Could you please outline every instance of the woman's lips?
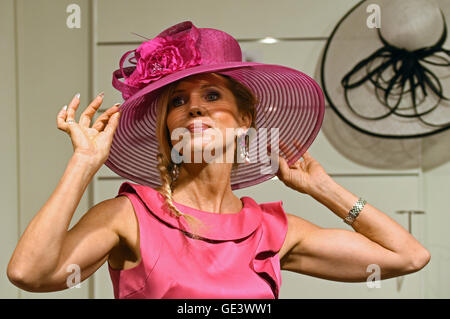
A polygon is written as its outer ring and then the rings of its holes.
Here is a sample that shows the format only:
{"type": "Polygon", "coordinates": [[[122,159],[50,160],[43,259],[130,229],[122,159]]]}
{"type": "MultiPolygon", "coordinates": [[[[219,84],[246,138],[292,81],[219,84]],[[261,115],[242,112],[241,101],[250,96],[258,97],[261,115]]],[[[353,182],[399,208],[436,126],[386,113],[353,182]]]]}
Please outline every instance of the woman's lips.
{"type": "Polygon", "coordinates": [[[187,126],[187,128],[191,133],[196,132],[201,132],[210,128],[209,126],[204,124],[198,125],[190,124],[192,125],[187,126]]]}

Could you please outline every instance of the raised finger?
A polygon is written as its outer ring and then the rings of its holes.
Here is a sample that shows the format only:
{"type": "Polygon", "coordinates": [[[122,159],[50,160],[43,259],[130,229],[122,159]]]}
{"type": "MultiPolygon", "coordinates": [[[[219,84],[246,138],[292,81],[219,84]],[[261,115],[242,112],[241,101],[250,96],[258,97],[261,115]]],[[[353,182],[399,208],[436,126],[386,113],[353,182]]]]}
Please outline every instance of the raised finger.
{"type": "Polygon", "coordinates": [[[284,177],[288,175],[289,168],[286,160],[280,155],[278,155],[279,164],[279,168],[276,174],[278,178],[282,179],[284,177]]]}
{"type": "Polygon", "coordinates": [[[66,121],[71,120],[75,120],[75,113],[79,105],[80,99],[80,93],[77,93],[69,104],[67,110],[67,114],[66,121]]]}
{"type": "Polygon", "coordinates": [[[281,151],[285,154],[285,158],[291,158],[293,154],[292,150],[291,149],[286,143],[281,140],[279,142],[281,151]]]}
{"type": "Polygon", "coordinates": [[[101,115],[99,116],[92,127],[93,128],[94,128],[99,132],[103,130],[107,124],[110,118],[113,114],[117,113],[118,110],[120,110],[119,105],[120,107],[120,103],[117,103],[107,110],[101,115]]]}
{"type": "Polygon", "coordinates": [[[57,117],[57,128],[59,129],[67,132],[67,128],[68,124],[66,122],[67,113],[66,108],[67,110],[67,105],[66,105],[58,112],[57,117]]]}
{"type": "MultiPolygon", "coordinates": [[[[294,146],[296,147],[298,151],[302,151],[303,147],[303,143],[302,145],[298,139],[295,139],[293,142],[294,146]]],[[[304,152],[303,154],[299,159],[300,162],[302,158],[304,159],[305,157],[304,152]]]]}
{"type": "Polygon", "coordinates": [[[301,150],[303,146],[300,142],[299,139],[295,139],[293,142],[294,146],[300,151],[301,150]]]}
{"type": "Polygon", "coordinates": [[[307,160],[307,159],[311,159],[312,157],[308,151],[306,151],[302,156],[303,158],[307,160]]]}
{"type": "Polygon", "coordinates": [[[80,118],[79,124],[84,127],[89,127],[91,123],[91,121],[94,115],[95,114],[102,103],[104,95],[104,92],[99,93],[94,99],[88,106],[81,115],[80,118]]]}
{"type": "Polygon", "coordinates": [[[104,132],[108,134],[110,136],[110,140],[112,140],[113,136],[114,133],[119,123],[121,112],[115,112],[110,118],[104,130],[104,132]]]}

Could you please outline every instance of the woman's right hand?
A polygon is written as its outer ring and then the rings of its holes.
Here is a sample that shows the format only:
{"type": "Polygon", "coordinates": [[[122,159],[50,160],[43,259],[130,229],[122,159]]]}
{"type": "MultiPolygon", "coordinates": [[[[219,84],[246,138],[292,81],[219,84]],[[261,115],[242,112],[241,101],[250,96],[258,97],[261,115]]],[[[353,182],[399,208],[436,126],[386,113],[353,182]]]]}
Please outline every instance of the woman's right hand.
{"type": "Polygon", "coordinates": [[[79,124],[75,122],[75,113],[80,103],[79,96],[76,95],[69,104],[66,111],[63,109],[57,114],[57,128],[69,134],[74,148],[74,154],[88,160],[90,164],[100,168],[106,161],[109,155],[111,145],[114,133],[119,123],[120,113],[119,104],[114,105],[98,117],[94,124],[90,127],[91,121],[94,115],[100,106],[103,100],[103,93],[100,93],[89,105],[80,116],[79,124]],[[74,123],[66,123],[70,120],[74,120],[74,123]]]}

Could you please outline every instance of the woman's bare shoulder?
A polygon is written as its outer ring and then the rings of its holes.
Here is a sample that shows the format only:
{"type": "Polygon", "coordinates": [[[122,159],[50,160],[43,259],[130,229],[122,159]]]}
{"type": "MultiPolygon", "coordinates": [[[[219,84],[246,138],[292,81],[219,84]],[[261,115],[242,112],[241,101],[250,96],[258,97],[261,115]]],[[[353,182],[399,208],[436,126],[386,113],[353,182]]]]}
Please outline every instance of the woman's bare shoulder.
{"type": "Polygon", "coordinates": [[[139,224],[131,201],[125,194],[117,197],[105,200],[109,202],[109,207],[114,216],[114,221],[112,225],[115,231],[119,236],[120,240],[120,244],[112,250],[108,259],[109,263],[113,269],[124,269],[131,268],[136,264],[133,262],[139,262],[140,257],[139,242],[139,224]]]}
{"type": "Polygon", "coordinates": [[[117,234],[122,242],[124,240],[128,243],[135,238],[134,232],[136,232],[137,220],[131,200],[126,196],[120,196],[106,199],[101,201],[91,208],[88,214],[93,215],[89,219],[94,223],[98,224],[101,227],[105,227],[117,234]]]}
{"type": "Polygon", "coordinates": [[[128,238],[130,234],[130,229],[136,231],[137,220],[131,200],[126,195],[121,195],[116,197],[105,200],[105,202],[109,202],[107,208],[114,216],[114,226],[117,232],[120,236],[124,238],[128,238]]]}

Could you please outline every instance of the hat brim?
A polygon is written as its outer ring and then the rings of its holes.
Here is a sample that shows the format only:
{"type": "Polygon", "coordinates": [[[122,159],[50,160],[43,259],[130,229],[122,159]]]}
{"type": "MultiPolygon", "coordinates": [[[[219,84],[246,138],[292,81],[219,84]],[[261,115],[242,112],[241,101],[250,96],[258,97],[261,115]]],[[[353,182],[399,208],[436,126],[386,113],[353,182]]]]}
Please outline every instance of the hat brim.
{"type": "Polygon", "coordinates": [[[213,72],[229,76],[245,85],[252,90],[259,100],[256,110],[256,125],[258,137],[250,141],[250,164],[239,164],[231,173],[230,179],[233,190],[255,185],[272,178],[277,174],[271,168],[271,163],[264,160],[261,150],[269,144],[275,143],[275,135],[272,136],[271,129],[278,128],[279,141],[286,148],[280,148],[280,153],[286,157],[289,166],[299,159],[315,140],[323,121],[324,113],[324,97],[321,89],[315,80],[300,71],[284,66],[251,62],[230,62],[213,65],[192,67],[166,76],[146,86],[126,100],[121,106],[122,112],[120,122],[115,132],[108,159],[104,164],[117,174],[137,183],[155,188],[161,185],[160,174],[157,168],[158,161],[156,156],[159,150],[159,145],[156,135],[156,107],[160,90],[169,84],[196,74],[213,72]],[[266,128],[267,136],[259,134],[261,128],[266,128]]]}

